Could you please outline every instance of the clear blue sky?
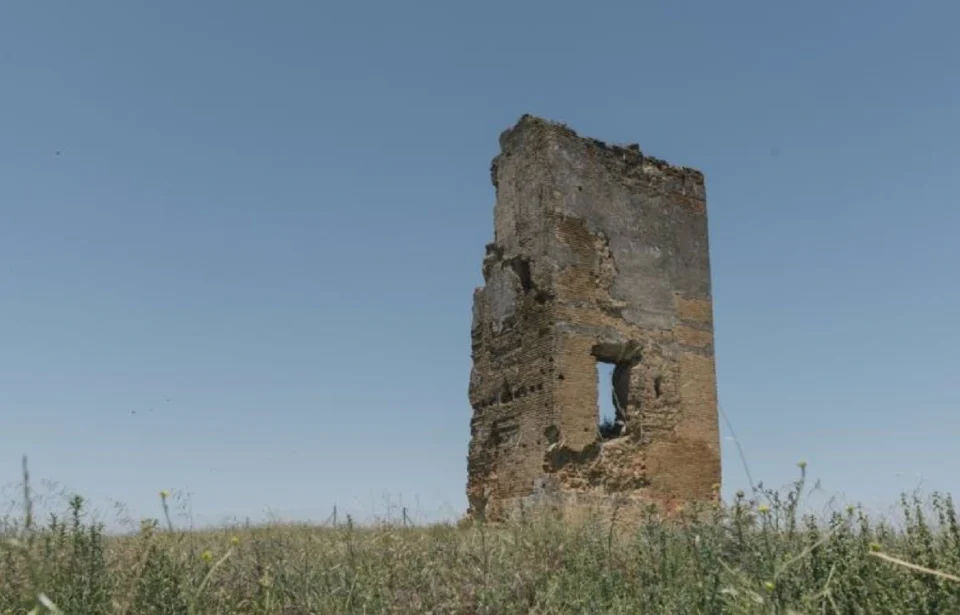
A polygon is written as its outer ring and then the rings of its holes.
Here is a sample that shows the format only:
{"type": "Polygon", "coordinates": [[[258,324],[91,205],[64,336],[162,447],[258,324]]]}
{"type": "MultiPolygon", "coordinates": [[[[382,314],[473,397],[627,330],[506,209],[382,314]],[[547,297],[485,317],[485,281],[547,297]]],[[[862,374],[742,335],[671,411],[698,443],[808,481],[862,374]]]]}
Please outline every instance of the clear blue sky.
{"type": "MultiPolygon", "coordinates": [[[[708,189],[720,397],[757,477],[777,486],[794,478],[799,458],[828,493],[883,506],[907,488],[958,490],[960,311],[957,172],[960,156],[960,43],[956,2],[534,2],[103,1],[3,2],[0,15],[0,484],[16,483],[21,453],[29,454],[34,475],[88,495],[99,507],[120,499],[137,515],[158,515],[157,490],[189,490],[197,524],[272,512],[289,519],[324,519],[334,506],[366,517],[402,500],[423,518],[451,517],[463,511],[469,419],[470,307],[485,243],[491,239],[494,192],[488,171],[499,133],[527,112],[566,122],[583,135],[640,145],[648,154],[704,170],[708,189]]],[[[724,441],[725,492],[748,484],[733,443],[724,441]]]]}

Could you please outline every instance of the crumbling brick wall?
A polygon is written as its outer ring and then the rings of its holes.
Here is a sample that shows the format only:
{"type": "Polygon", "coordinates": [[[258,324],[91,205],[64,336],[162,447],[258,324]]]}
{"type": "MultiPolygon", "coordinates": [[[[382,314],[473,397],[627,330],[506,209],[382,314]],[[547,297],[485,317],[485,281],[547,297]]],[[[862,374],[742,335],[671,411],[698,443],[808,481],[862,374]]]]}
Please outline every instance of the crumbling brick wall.
{"type": "Polygon", "coordinates": [[[720,480],[720,455],[713,342],[712,305],[704,179],[699,171],[670,165],[642,153],[637,145],[621,147],[582,137],[562,125],[527,115],[500,136],[501,151],[490,169],[496,191],[495,236],[483,262],[484,286],[475,290],[472,329],[473,367],[468,391],[473,411],[468,459],[468,515],[502,519],[515,504],[547,494],[572,502],[602,502],[614,496],[662,504],[711,499],[720,480]],[[607,434],[598,429],[597,361],[615,364],[618,427],[607,434]]]}

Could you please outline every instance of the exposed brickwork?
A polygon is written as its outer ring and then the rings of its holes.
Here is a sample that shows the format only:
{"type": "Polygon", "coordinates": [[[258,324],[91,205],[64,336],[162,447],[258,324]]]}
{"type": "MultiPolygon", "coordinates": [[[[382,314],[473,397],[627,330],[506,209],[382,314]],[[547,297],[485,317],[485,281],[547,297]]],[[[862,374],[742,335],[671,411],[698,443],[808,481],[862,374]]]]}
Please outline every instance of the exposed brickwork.
{"type": "Polygon", "coordinates": [[[567,127],[526,115],[500,137],[501,150],[490,169],[497,192],[494,242],[488,246],[483,266],[485,285],[474,293],[470,398],[473,412],[468,460],[468,514],[494,520],[505,517],[518,503],[549,498],[569,504],[607,504],[614,499],[671,506],[682,501],[711,499],[720,480],[720,454],[713,345],[713,325],[704,175],[644,155],[637,146],[618,147],[578,136],[567,127]],[[614,363],[620,430],[602,437],[598,425],[597,361],[614,363]]]}

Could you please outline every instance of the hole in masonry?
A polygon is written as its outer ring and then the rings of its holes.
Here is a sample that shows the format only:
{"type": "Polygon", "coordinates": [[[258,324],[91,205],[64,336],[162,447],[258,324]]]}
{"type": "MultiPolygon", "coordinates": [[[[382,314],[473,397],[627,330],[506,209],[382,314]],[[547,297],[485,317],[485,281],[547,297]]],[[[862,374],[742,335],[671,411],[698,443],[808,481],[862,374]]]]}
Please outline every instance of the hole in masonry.
{"type": "Polygon", "coordinates": [[[544,429],[544,434],[549,444],[555,444],[559,439],[559,430],[555,425],[550,425],[544,429]]]}
{"type": "Polygon", "coordinates": [[[642,361],[642,348],[635,341],[626,344],[614,343],[599,343],[592,348],[592,355],[596,361],[598,389],[597,430],[599,439],[603,440],[620,437],[626,432],[628,412],[634,413],[639,410],[639,399],[631,389],[631,370],[642,361]]]}
{"type": "Polygon", "coordinates": [[[629,382],[629,366],[620,366],[610,363],[597,361],[598,379],[598,423],[597,428],[600,439],[608,439],[617,437],[622,434],[624,426],[624,410],[627,399],[627,386],[629,382]]]}

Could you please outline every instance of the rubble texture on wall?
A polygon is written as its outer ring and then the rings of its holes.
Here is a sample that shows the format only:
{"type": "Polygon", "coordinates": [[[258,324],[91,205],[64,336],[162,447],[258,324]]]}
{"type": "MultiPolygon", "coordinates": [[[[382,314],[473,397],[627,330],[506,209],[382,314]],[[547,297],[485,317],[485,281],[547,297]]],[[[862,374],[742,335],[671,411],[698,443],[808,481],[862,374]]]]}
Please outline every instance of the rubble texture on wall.
{"type": "Polygon", "coordinates": [[[501,151],[490,169],[496,192],[494,242],[488,245],[483,263],[484,286],[475,290],[471,336],[473,365],[468,392],[473,411],[468,459],[468,515],[494,520],[504,518],[517,504],[551,496],[558,501],[601,504],[614,498],[665,505],[712,498],[720,479],[720,455],[713,340],[713,318],[704,179],[700,171],[677,167],[643,154],[637,145],[621,147],[582,137],[562,125],[527,115],[500,136],[501,151]],[[617,423],[613,429],[598,429],[598,362],[613,363],[617,423]]]}

